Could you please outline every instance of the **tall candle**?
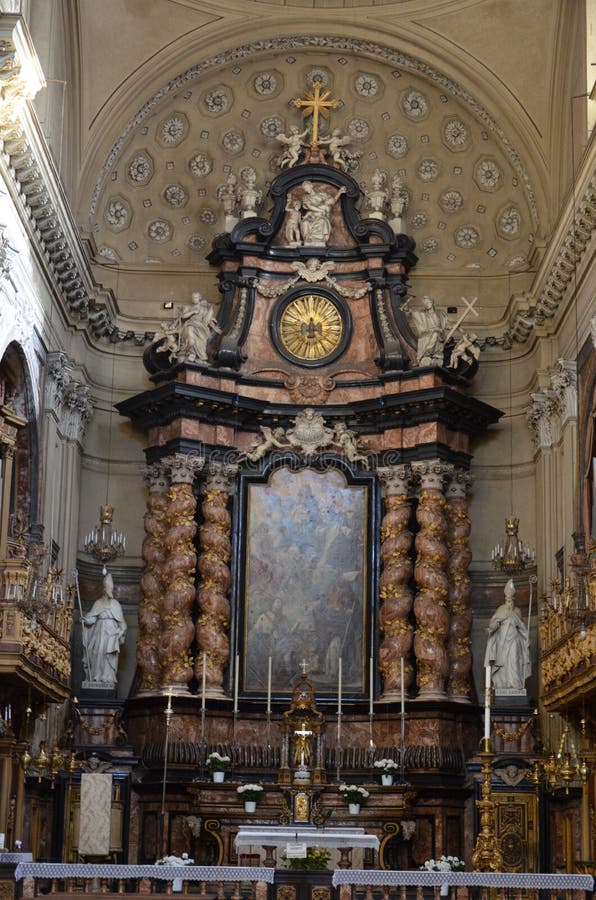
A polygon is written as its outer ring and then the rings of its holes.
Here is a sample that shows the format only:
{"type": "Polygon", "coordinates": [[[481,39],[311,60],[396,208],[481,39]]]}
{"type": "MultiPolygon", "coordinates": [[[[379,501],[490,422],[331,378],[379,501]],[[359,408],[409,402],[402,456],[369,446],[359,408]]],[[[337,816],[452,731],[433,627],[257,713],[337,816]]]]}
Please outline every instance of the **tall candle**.
{"type": "Polygon", "coordinates": [[[206,697],[206,652],[203,652],[202,671],[202,679],[201,702],[201,710],[205,711],[206,697]]]}
{"type": "Polygon", "coordinates": [[[485,667],[485,707],[484,730],[484,739],[490,739],[490,707],[491,685],[491,665],[489,662],[485,667]]]}
{"type": "Polygon", "coordinates": [[[342,660],[343,659],[339,658],[338,665],[338,700],[337,711],[340,715],[342,706],[342,660]]]}
{"type": "Polygon", "coordinates": [[[405,683],[404,685],[405,677],[405,670],[404,657],[402,656],[400,660],[401,687],[400,706],[401,704],[401,715],[403,716],[405,713],[405,683]]]}
{"type": "Polygon", "coordinates": [[[268,658],[268,668],[267,691],[267,714],[271,714],[271,694],[272,672],[272,658],[270,655],[268,658]]]}
{"type": "Polygon", "coordinates": [[[373,657],[371,656],[369,660],[369,669],[370,691],[369,713],[372,717],[373,713],[374,691],[374,666],[373,657]]]}
{"type": "Polygon", "coordinates": [[[235,667],[234,690],[234,703],[233,712],[236,713],[238,712],[238,699],[239,677],[239,654],[236,654],[235,661],[235,667]]]}

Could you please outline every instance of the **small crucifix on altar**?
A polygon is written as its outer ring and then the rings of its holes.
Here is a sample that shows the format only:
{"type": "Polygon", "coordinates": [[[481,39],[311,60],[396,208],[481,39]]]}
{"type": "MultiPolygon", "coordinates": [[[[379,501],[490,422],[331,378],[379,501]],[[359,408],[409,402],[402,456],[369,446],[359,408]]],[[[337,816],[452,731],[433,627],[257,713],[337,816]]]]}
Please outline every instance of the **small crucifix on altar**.
{"type": "Polygon", "coordinates": [[[310,738],[313,734],[312,730],[306,729],[306,723],[302,721],[301,728],[294,731],[295,739],[295,749],[294,754],[295,762],[299,763],[299,769],[305,769],[307,764],[310,760],[310,738]]]}

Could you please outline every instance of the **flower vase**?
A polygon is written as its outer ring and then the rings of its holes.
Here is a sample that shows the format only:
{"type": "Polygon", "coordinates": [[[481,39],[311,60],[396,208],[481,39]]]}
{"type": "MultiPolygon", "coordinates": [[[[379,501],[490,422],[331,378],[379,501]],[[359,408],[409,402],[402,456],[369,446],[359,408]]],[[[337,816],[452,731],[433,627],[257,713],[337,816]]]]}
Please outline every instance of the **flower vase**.
{"type": "Polygon", "coordinates": [[[381,781],[383,786],[391,786],[393,783],[393,775],[391,774],[382,774],[381,777],[381,781]]]}
{"type": "Polygon", "coordinates": [[[247,800],[244,802],[244,806],[245,812],[250,813],[254,813],[256,810],[256,801],[247,800]]]}
{"type": "Polygon", "coordinates": [[[356,803],[349,803],[348,806],[349,813],[352,815],[358,815],[360,811],[360,804],[356,803]]]}
{"type": "Polygon", "coordinates": [[[223,771],[213,771],[212,776],[213,782],[220,783],[224,781],[225,776],[225,772],[223,771]]]}

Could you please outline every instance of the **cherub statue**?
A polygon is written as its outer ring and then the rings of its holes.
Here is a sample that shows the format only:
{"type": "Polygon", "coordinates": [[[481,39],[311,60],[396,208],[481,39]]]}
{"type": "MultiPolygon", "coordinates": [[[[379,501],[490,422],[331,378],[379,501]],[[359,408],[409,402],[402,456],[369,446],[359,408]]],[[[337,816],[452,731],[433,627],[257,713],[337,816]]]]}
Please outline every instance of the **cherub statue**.
{"type": "Polygon", "coordinates": [[[304,262],[301,260],[294,261],[291,265],[292,270],[298,273],[301,279],[310,283],[315,283],[328,278],[329,274],[334,268],[336,264],[333,260],[329,260],[322,262],[315,257],[310,257],[304,262]]]}
{"type": "Polygon", "coordinates": [[[287,449],[289,445],[285,438],[283,428],[279,427],[272,429],[268,426],[260,426],[262,437],[258,437],[253,440],[247,450],[239,454],[237,458],[237,462],[242,462],[247,460],[251,462],[257,462],[263,458],[266,454],[275,448],[283,449],[287,449]]]}
{"type": "Polygon", "coordinates": [[[304,146],[304,139],[308,133],[308,127],[301,134],[296,126],[292,126],[289,130],[289,134],[280,133],[276,135],[276,139],[286,147],[277,159],[277,163],[280,168],[292,167],[298,163],[301,151],[304,146]]]}
{"type": "Polygon", "coordinates": [[[456,332],[457,339],[451,353],[448,368],[457,368],[460,361],[471,365],[480,357],[480,347],[477,342],[477,335],[473,333],[468,333],[461,331],[456,332]]]}
{"type": "Polygon", "coordinates": [[[360,151],[347,150],[347,145],[351,143],[351,138],[347,135],[341,135],[340,129],[334,128],[329,137],[323,138],[319,137],[319,145],[328,144],[330,155],[335,166],[343,171],[348,172],[352,171],[356,166],[361,155],[360,151]]]}
{"type": "Polygon", "coordinates": [[[361,447],[361,443],[358,437],[354,431],[348,429],[344,422],[338,422],[335,426],[333,443],[340,448],[340,452],[344,454],[350,462],[361,462],[364,468],[368,470],[370,465],[368,457],[360,452],[361,447]]]}

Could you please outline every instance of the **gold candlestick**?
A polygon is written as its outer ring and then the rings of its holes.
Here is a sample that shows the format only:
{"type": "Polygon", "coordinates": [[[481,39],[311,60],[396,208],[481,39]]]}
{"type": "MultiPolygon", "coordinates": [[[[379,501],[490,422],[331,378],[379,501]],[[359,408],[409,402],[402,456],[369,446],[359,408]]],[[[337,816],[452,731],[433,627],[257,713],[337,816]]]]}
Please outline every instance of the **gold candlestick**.
{"type": "Polygon", "coordinates": [[[482,786],[481,799],[476,801],[480,814],[480,828],[472,858],[473,870],[483,872],[493,872],[502,871],[503,861],[495,830],[495,804],[492,798],[492,761],[495,755],[490,748],[490,738],[484,737],[483,742],[483,749],[479,754],[482,761],[482,786]]]}

